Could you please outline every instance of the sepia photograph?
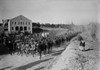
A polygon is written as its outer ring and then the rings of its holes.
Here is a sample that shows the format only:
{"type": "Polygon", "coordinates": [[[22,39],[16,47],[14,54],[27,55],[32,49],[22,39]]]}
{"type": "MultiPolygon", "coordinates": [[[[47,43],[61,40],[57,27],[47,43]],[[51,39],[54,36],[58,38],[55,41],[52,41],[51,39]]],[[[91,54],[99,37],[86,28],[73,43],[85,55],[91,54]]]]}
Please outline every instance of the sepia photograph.
{"type": "Polygon", "coordinates": [[[0,70],[100,70],[100,54],[99,50],[100,44],[100,0],[0,0],[0,70]]]}

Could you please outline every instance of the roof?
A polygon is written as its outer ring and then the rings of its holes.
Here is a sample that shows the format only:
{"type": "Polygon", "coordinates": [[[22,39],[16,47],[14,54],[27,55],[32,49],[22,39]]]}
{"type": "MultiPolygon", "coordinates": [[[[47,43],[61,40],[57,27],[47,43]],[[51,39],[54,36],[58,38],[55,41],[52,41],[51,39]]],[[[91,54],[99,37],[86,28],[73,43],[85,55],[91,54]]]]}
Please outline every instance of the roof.
{"type": "Polygon", "coordinates": [[[20,15],[11,19],[12,20],[22,20],[31,21],[31,20],[22,15],[20,15]]]}

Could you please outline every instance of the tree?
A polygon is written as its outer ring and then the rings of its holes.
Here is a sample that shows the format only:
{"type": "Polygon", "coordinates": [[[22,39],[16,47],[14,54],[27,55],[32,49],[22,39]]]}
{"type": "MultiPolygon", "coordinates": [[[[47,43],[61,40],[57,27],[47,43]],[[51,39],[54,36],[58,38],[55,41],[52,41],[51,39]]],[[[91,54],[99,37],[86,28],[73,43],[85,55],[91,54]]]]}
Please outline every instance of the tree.
{"type": "Polygon", "coordinates": [[[38,22],[39,23],[33,22],[32,25],[32,27],[40,27],[40,23],[38,22]]]}

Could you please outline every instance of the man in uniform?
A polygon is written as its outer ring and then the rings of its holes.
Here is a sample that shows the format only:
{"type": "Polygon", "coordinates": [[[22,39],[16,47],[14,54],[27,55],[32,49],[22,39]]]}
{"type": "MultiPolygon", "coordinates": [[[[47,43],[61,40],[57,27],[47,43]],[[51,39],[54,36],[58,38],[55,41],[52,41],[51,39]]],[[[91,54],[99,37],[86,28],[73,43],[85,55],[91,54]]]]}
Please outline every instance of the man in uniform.
{"type": "Polygon", "coordinates": [[[85,41],[84,40],[80,40],[80,46],[81,46],[80,50],[85,51],[85,41]]]}

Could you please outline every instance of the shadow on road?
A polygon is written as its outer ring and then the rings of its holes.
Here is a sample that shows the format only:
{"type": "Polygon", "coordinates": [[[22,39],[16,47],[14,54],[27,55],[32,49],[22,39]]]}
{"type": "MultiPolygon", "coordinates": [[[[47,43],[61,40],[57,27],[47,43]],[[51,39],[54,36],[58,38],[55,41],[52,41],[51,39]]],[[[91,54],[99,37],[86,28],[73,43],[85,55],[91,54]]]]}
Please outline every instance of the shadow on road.
{"type": "Polygon", "coordinates": [[[0,45],[0,55],[10,54],[9,53],[8,48],[1,44],[0,45]]]}
{"type": "Polygon", "coordinates": [[[52,56],[56,56],[61,54],[64,50],[65,49],[61,50],[60,50],[53,53],[52,56]]]}
{"type": "Polygon", "coordinates": [[[13,66],[8,66],[10,67],[6,67],[1,69],[0,70],[4,70],[8,68],[11,68],[13,66]]]}
{"type": "Polygon", "coordinates": [[[50,59],[41,60],[27,64],[27,65],[22,66],[12,69],[13,70],[27,70],[25,69],[30,68],[42,62],[48,61],[49,60],[53,58],[48,58],[50,59]]]}
{"type": "Polygon", "coordinates": [[[33,70],[40,70],[44,68],[45,67],[42,67],[38,68],[33,70]]]}

